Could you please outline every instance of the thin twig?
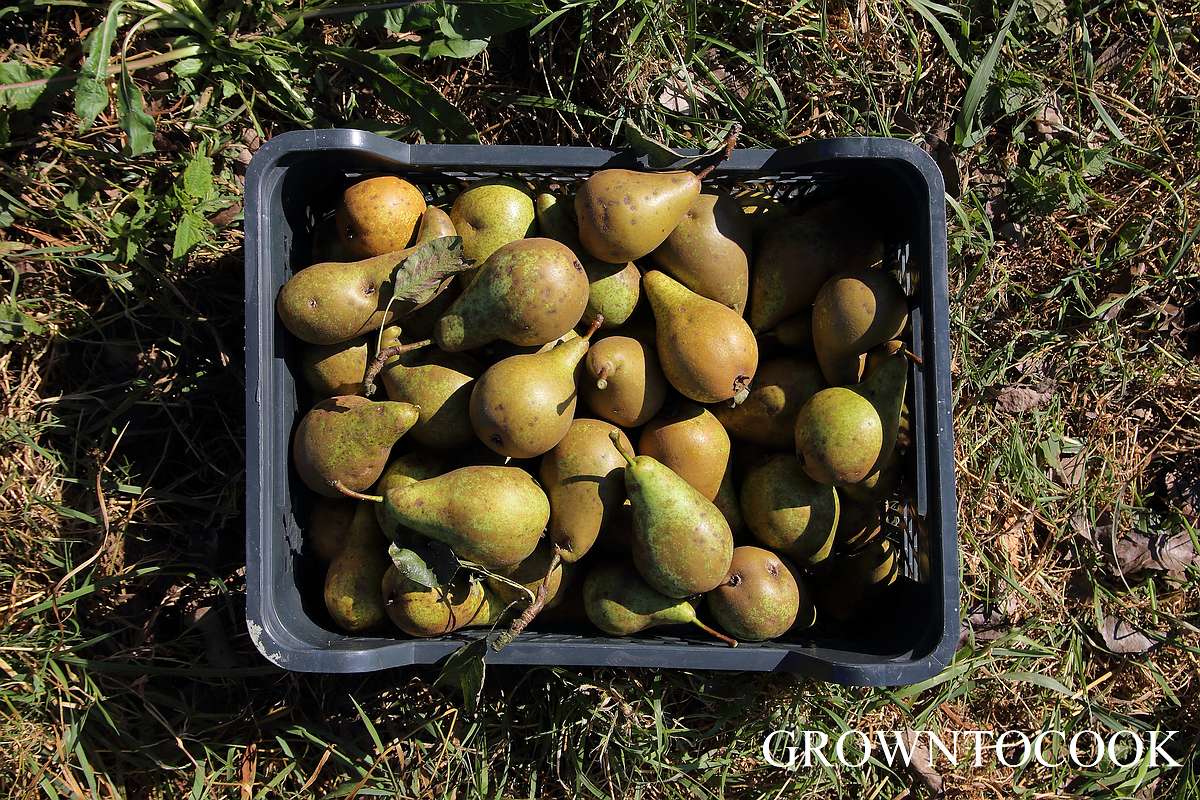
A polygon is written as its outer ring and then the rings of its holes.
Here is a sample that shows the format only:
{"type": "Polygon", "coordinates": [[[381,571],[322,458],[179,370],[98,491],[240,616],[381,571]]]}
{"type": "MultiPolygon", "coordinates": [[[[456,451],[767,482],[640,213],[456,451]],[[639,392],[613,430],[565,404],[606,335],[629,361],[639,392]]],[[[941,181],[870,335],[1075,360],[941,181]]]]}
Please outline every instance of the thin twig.
{"type": "Polygon", "coordinates": [[[513,622],[508,631],[502,632],[492,644],[493,650],[499,652],[521,634],[543,609],[548,591],[550,580],[561,563],[562,553],[561,549],[555,545],[553,556],[545,576],[539,585],[533,601],[519,617],[513,622]]]}
{"type": "Polygon", "coordinates": [[[364,376],[364,396],[371,397],[375,391],[375,380],[389,359],[413,350],[428,346],[434,343],[429,338],[421,341],[405,345],[393,345],[381,350],[377,355],[364,376]]]}
{"type": "Polygon", "coordinates": [[[702,180],[708,176],[719,164],[726,160],[731,156],[736,144],[741,128],[740,124],[734,123],[725,141],[723,150],[718,155],[715,161],[697,173],[697,177],[702,180]]]}

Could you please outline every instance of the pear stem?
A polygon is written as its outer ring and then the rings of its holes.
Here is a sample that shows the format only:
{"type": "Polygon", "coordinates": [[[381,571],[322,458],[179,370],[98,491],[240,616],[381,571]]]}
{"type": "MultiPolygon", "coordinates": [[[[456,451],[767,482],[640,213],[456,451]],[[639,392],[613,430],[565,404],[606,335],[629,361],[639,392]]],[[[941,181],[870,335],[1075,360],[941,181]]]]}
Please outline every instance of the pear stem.
{"type": "Polygon", "coordinates": [[[427,339],[405,345],[394,345],[381,349],[368,369],[364,377],[364,396],[371,397],[376,390],[375,379],[383,368],[388,360],[399,355],[434,344],[431,339],[427,339]]]}
{"type": "Polygon", "coordinates": [[[548,591],[548,587],[551,577],[561,562],[562,552],[559,547],[555,546],[553,556],[546,574],[538,587],[533,600],[521,615],[513,622],[508,630],[500,634],[492,645],[494,651],[499,652],[521,634],[543,609],[548,591]]]}
{"type": "Polygon", "coordinates": [[[377,495],[368,495],[351,489],[347,487],[339,480],[328,480],[328,484],[342,494],[348,497],[360,500],[378,503],[384,502],[384,497],[377,495]]]}
{"type": "Polygon", "coordinates": [[[604,321],[604,316],[601,314],[597,314],[595,318],[591,322],[583,338],[589,340],[601,326],[604,321]]]}
{"type": "Polygon", "coordinates": [[[612,431],[609,435],[610,440],[612,441],[614,446],[622,457],[623,457],[629,466],[635,466],[634,461],[631,455],[627,453],[620,443],[620,434],[616,431],[612,431]]]}
{"type": "Polygon", "coordinates": [[[596,379],[596,385],[597,389],[602,390],[606,389],[608,385],[607,376],[609,373],[609,368],[608,364],[604,364],[597,370],[596,379]]]}
{"type": "Polygon", "coordinates": [[[722,152],[718,155],[717,160],[700,171],[697,176],[701,181],[705,178],[722,162],[730,157],[735,146],[742,126],[738,123],[734,123],[725,141],[722,152]]]}
{"type": "Polygon", "coordinates": [[[737,640],[724,634],[709,626],[697,618],[693,618],[692,622],[697,626],[714,637],[726,643],[731,647],[738,647],[737,640]]]}
{"type": "Polygon", "coordinates": [[[918,366],[923,366],[923,359],[906,347],[901,347],[900,352],[912,362],[918,366]]]}

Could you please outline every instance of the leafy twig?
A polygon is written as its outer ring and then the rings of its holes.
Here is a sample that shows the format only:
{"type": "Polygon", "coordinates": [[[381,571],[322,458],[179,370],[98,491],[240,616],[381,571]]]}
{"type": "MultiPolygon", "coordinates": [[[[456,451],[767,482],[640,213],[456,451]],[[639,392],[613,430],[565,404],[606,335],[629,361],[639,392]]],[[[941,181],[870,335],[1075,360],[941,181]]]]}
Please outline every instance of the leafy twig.
{"type": "Polygon", "coordinates": [[[431,345],[433,340],[426,339],[418,342],[402,345],[392,345],[379,351],[364,376],[364,396],[371,397],[376,391],[375,380],[389,359],[411,351],[431,345]]]}

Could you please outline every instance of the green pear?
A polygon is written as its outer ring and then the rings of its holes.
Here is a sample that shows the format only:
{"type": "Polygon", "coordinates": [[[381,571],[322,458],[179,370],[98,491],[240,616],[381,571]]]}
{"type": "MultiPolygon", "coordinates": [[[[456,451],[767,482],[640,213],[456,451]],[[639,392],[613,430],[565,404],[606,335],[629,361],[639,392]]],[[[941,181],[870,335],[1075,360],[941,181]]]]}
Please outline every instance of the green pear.
{"type": "Polygon", "coordinates": [[[894,491],[900,480],[900,470],[901,466],[898,450],[894,447],[889,457],[883,462],[882,466],[872,472],[861,481],[839,487],[839,491],[846,497],[859,503],[870,504],[877,504],[888,498],[894,491]]]}
{"type": "Polygon", "coordinates": [[[296,273],[281,288],[276,304],[277,312],[284,326],[300,340],[313,344],[336,344],[373,332],[413,308],[410,302],[392,302],[392,275],[398,265],[412,253],[412,249],[392,252],[354,262],[326,262],[315,264],[296,273]]]}
{"type": "Polygon", "coordinates": [[[821,287],[813,306],[812,336],[815,353],[827,382],[832,386],[845,386],[861,381],[867,351],[899,336],[908,321],[907,298],[899,284],[891,274],[879,270],[861,269],[839,273],[821,287]]]}
{"type": "Polygon", "coordinates": [[[643,429],[637,449],[640,454],[654,459],[683,479],[710,501],[716,498],[720,487],[728,472],[731,450],[730,436],[714,415],[705,408],[690,402],[681,402],[647,424],[643,429]]]}
{"type": "Polygon", "coordinates": [[[624,324],[634,312],[641,295],[641,273],[633,263],[611,264],[587,256],[579,240],[572,204],[549,193],[540,193],[535,199],[539,231],[542,236],[556,240],[570,248],[580,259],[589,280],[589,298],[583,317],[583,322],[588,323],[597,318],[602,318],[601,329],[614,328],[624,324]]]}
{"type": "Polygon", "coordinates": [[[458,235],[462,237],[464,256],[479,263],[483,262],[502,246],[532,235],[535,229],[533,202],[527,186],[523,182],[502,178],[495,178],[476,182],[467,187],[455,200],[450,213],[450,218],[458,235]]]}
{"type": "Polygon", "coordinates": [[[504,606],[481,581],[461,575],[445,586],[425,587],[402,576],[395,566],[391,566],[383,576],[381,590],[387,615],[395,625],[408,635],[420,638],[442,636],[467,627],[486,627],[495,624],[502,615],[504,606]]]}
{"type": "Polygon", "coordinates": [[[340,487],[357,492],[367,489],[376,481],[386,464],[391,448],[417,421],[418,409],[409,403],[373,402],[362,397],[352,395],[329,398],[318,403],[304,416],[296,430],[293,441],[293,461],[302,480],[313,491],[326,496],[338,496],[340,487]]]}
{"type": "Polygon", "coordinates": [[[615,432],[610,438],[626,460],[625,477],[626,490],[632,506],[634,522],[633,563],[648,584],[658,591],[670,597],[680,598],[709,591],[724,579],[732,556],[733,542],[729,525],[719,510],[702,494],[674,472],[653,458],[643,455],[635,457],[623,447],[615,432]]]}
{"type": "Polygon", "coordinates": [[[759,368],[750,386],[750,391],[746,401],[737,407],[719,406],[712,409],[715,416],[733,438],[771,449],[793,449],[795,420],[800,408],[811,396],[825,386],[819,369],[815,364],[792,358],[777,358],[763,363],[759,368]]]}
{"type": "Polygon", "coordinates": [[[587,336],[568,339],[549,351],[508,357],[489,367],[477,380],[471,393],[469,407],[471,423],[478,438],[497,453],[514,458],[533,458],[554,448],[567,433],[574,418],[577,396],[575,377],[577,366],[588,350],[594,327],[587,336]]]}
{"type": "MultiPolygon", "coordinates": [[[[446,472],[446,458],[442,453],[426,450],[414,450],[391,460],[384,469],[372,490],[374,495],[384,498],[393,489],[431,478],[446,472]]],[[[410,532],[396,528],[386,512],[386,504],[376,502],[374,509],[379,526],[392,540],[403,541],[410,532]]]]}
{"type": "Polygon", "coordinates": [[[343,245],[353,258],[369,258],[400,250],[408,247],[418,223],[428,206],[423,195],[412,183],[395,176],[380,176],[359,181],[345,190],[335,214],[336,225],[343,245]]]}
{"type": "Polygon", "coordinates": [[[624,460],[611,444],[609,436],[616,432],[625,448],[632,450],[632,446],[621,430],[606,422],[588,419],[575,419],[564,437],[542,459],[538,476],[549,497],[551,513],[548,531],[550,538],[558,547],[563,561],[574,562],[589,552],[600,533],[612,519],[626,499],[624,483],[624,460]]]}
{"type": "Polygon", "coordinates": [[[718,626],[740,641],[763,641],[781,636],[793,627],[800,612],[802,603],[812,604],[797,578],[792,567],[773,552],[759,547],[742,546],[735,548],[730,568],[724,582],[706,595],[706,606],[718,626]]]}
{"type": "MultiPolygon", "coordinates": [[[[560,591],[564,585],[568,564],[561,562],[553,564],[555,549],[553,541],[543,538],[531,555],[513,567],[498,570],[498,574],[522,586],[535,596],[542,583],[546,582],[546,593],[543,610],[553,608],[561,600],[560,591]]],[[[494,577],[487,577],[486,584],[503,606],[524,607],[531,602],[529,596],[509,584],[494,577]]]]}
{"type": "Polygon", "coordinates": [[[686,213],[664,242],[650,254],[650,260],[659,268],[698,294],[732,308],[740,313],[745,309],[749,284],[749,261],[752,244],[752,226],[738,202],[727,195],[703,193],[695,197],[686,213]]]}
{"type": "Polygon", "coordinates": [[[575,198],[575,207],[580,239],[585,250],[593,257],[605,262],[618,264],[636,260],[649,254],[664,241],[684,216],[700,191],[701,182],[697,175],[686,171],[645,173],[622,169],[606,169],[595,173],[580,185],[575,198]]]}
{"type": "Polygon", "coordinates": [[[745,531],[746,525],[740,507],[738,492],[734,484],[733,475],[732,455],[717,493],[713,500],[714,504],[726,520],[736,543],[745,531]]]}
{"type": "Polygon", "coordinates": [[[713,629],[698,619],[693,604],[685,599],[675,599],[659,593],[627,565],[615,563],[600,563],[591,570],[583,582],[583,596],[585,612],[589,620],[603,632],[616,636],[628,636],[655,626],[692,623],[714,637],[732,646],[738,645],[735,640],[713,629]]]}
{"type": "Polygon", "coordinates": [[[435,239],[458,236],[452,221],[446,212],[434,206],[428,206],[422,215],[413,246],[426,243],[435,239]]]}
{"type": "MultiPolygon", "coordinates": [[[[482,369],[476,361],[465,354],[441,352],[435,349],[426,348],[407,352],[389,359],[381,373],[381,379],[390,400],[411,403],[419,408],[419,418],[409,435],[420,444],[439,449],[453,449],[463,447],[474,440],[469,411],[470,398],[473,384],[482,369]]],[[[381,349],[400,343],[400,328],[393,326],[383,330],[381,349]]]]}
{"type": "Polygon", "coordinates": [[[321,398],[339,395],[353,395],[362,391],[362,382],[368,365],[369,337],[364,336],[340,343],[329,345],[306,345],[301,348],[301,371],[305,381],[317,397],[321,398]]]}
{"type": "Polygon", "coordinates": [[[796,450],[808,475],[816,482],[841,486],[859,482],[869,475],[879,456],[883,440],[882,425],[878,414],[870,402],[852,390],[841,387],[832,387],[816,393],[805,404],[797,415],[795,431],[796,450]]]}
{"type": "Polygon", "coordinates": [[[600,340],[591,346],[584,362],[585,375],[580,387],[584,402],[594,414],[622,427],[628,428],[641,427],[659,412],[666,398],[667,384],[654,349],[629,336],[613,335],[600,340]]]}
{"type": "Polygon", "coordinates": [[[756,333],[770,330],[785,319],[812,305],[822,285],[838,270],[865,269],[878,263],[883,255],[880,239],[865,233],[856,213],[843,202],[834,200],[800,214],[782,219],[765,232],[755,251],[748,315],[751,326],[756,333]]]}
{"type": "Polygon", "coordinates": [[[501,246],[484,263],[435,328],[434,338],[440,348],[452,352],[469,350],[499,339],[518,345],[540,345],[562,336],[579,322],[588,301],[589,285],[583,267],[569,248],[550,239],[535,238],[517,241],[501,246]]]}
{"type": "Polygon", "coordinates": [[[880,418],[882,427],[882,442],[879,456],[871,471],[880,470],[891,457],[896,444],[900,426],[910,362],[904,353],[903,342],[892,340],[873,350],[867,356],[864,380],[852,388],[874,406],[880,418]]]}
{"type": "Polygon", "coordinates": [[[701,403],[713,403],[733,399],[736,404],[745,399],[758,364],[758,348],[753,333],[739,314],[728,307],[695,293],[662,272],[652,271],[643,276],[643,284],[656,320],[656,345],[661,367],[670,384],[685,397],[701,403]]]}
{"type": "Polygon", "coordinates": [[[315,501],[309,514],[308,523],[304,531],[305,538],[317,558],[321,561],[327,563],[332,561],[342,549],[349,535],[352,521],[355,515],[356,501],[342,497],[337,498],[319,497],[315,501]]]}
{"type": "Polygon", "coordinates": [[[839,517],[839,498],[833,487],[817,483],[808,477],[794,456],[786,454],[775,454],[758,463],[745,474],[741,488],[741,506],[747,525],[757,540],[767,547],[785,555],[801,565],[810,566],[825,560],[832,550],[839,517]]]}
{"type": "Polygon", "coordinates": [[[368,503],[358,503],[356,507],[350,530],[342,549],[329,565],[324,584],[324,597],[326,606],[335,623],[346,632],[359,633],[378,626],[385,619],[385,614],[381,583],[390,562],[387,553],[387,542],[375,521],[373,511],[368,503]]]}
{"type": "Polygon", "coordinates": [[[389,521],[448,545],[459,557],[493,569],[516,565],[533,552],[546,527],[550,513],[549,502],[544,492],[523,469],[503,466],[469,466],[435,477],[392,489],[384,498],[389,521]]]}

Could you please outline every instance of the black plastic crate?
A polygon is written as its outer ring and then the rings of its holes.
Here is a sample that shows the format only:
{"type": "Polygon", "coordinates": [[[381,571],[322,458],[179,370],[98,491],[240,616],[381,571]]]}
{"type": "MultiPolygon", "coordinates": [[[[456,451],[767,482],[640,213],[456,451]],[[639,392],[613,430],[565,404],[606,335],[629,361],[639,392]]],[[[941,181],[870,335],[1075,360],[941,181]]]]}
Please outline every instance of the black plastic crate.
{"type": "MultiPolygon", "coordinates": [[[[488,652],[489,663],[798,672],[832,682],[856,685],[897,685],[917,682],[936,674],[950,662],[959,636],[959,583],[951,422],[944,188],[937,166],[925,153],[906,141],[880,138],[851,138],[817,141],[781,150],[743,149],[721,164],[706,182],[731,188],[753,186],[790,201],[823,194],[853,194],[873,206],[874,218],[884,221],[889,256],[911,301],[911,348],[922,361],[910,373],[908,402],[913,438],[906,462],[905,496],[888,503],[888,531],[902,558],[897,600],[874,625],[847,639],[819,633],[731,648],[683,628],[618,639],[591,633],[527,631],[500,653],[488,652]]],[[[247,623],[256,646],[274,664],[295,671],[356,672],[435,662],[484,632],[469,630],[434,639],[349,636],[332,627],[320,606],[320,571],[303,551],[300,521],[310,499],[290,466],[290,435],[304,411],[288,361],[296,343],[278,321],[273,308],[278,289],[292,273],[310,264],[312,233],[347,184],[363,174],[382,173],[401,175],[435,197],[478,177],[507,174],[538,181],[575,182],[604,167],[639,167],[633,154],[596,148],[403,144],[355,129],[290,132],[271,139],[257,152],[246,177],[247,502],[247,623]]]]}

